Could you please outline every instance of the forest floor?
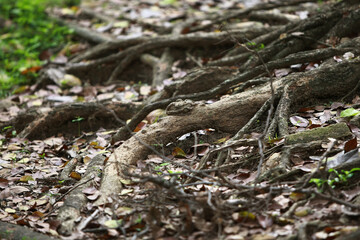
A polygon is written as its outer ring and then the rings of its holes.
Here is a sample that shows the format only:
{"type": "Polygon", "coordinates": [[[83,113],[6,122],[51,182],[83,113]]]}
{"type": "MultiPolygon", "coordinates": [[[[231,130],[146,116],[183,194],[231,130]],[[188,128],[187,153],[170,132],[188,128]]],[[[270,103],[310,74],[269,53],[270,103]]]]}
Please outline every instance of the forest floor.
{"type": "Polygon", "coordinates": [[[74,29],[76,38],[59,52],[48,50],[49,61],[41,70],[39,79],[35,85],[23,87],[0,103],[0,236],[5,239],[51,239],[257,239],[360,239],[360,159],[358,149],[360,134],[360,98],[357,91],[359,75],[359,32],[351,29],[340,34],[339,21],[359,15],[359,3],[344,5],[335,1],[281,1],[272,3],[259,1],[218,1],[168,0],[158,1],[84,0],[80,7],[49,10],[49,15],[74,29]]]}

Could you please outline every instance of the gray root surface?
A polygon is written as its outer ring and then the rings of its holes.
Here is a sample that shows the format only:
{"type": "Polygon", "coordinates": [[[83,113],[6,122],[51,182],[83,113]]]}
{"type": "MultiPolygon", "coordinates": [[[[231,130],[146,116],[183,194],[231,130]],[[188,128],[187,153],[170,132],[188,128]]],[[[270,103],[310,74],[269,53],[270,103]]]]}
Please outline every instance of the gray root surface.
{"type": "Polygon", "coordinates": [[[70,192],[65,201],[63,206],[59,210],[58,214],[57,219],[61,223],[58,230],[60,234],[67,236],[71,235],[74,229],[75,225],[75,221],[80,217],[80,213],[81,209],[85,206],[87,202],[87,198],[83,192],[84,189],[92,185],[92,179],[96,177],[101,171],[104,163],[105,157],[100,154],[94,157],[89,164],[85,173],[84,177],[80,180],[78,184],[82,184],[77,187],[77,188],[70,192]]]}

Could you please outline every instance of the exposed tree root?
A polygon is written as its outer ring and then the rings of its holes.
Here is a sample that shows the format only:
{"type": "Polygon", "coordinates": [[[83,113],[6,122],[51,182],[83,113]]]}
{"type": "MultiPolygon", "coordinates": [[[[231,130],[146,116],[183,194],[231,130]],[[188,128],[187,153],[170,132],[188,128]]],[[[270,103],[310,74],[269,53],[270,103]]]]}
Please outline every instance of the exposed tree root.
{"type": "MultiPolygon", "coordinates": [[[[234,85],[247,81],[264,73],[265,71],[265,67],[261,65],[254,68],[236,76],[232,78],[228,79],[217,86],[207,91],[194,94],[180,95],[160,101],[147,105],[140,111],[136,114],[128,124],[129,128],[133,129],[152,111],[158,108],[164,108],[170,103],[178,99],[182,99],[201,100],[208,99],[217,95],[225,91],[234,85]]],[[[288,67],[293,64],[304,63],[310,61],[319,61],[338,54],[341,54],[350,50],[354,50],[354,48],[344,48],[346,49],[338,48],[336,49],[328,48],[326,49],[316,50],[305,52],[301,52],[289,55],[288,57],[266,63],[266,67],[270,70],[273,70],[279,68],[288,67]]],[[[113,138],[113,142],[126,139],[129,135],[127,129],[123,127],[118,132],[113,138]]],[[[353,45],[351,46],[357,46],[360,42],[360,38],[352,41],[353,45]]],[[[341,46],[348,46],[347,43],[341,46]]]]}
{"type": "MultiPolygon", "coordinates": [[[[224,67],[204,67],[200,68],[196,68],[190,71],[186,76],[182,78],[170,85],[164,87],[164,90],[161,91],[149,97],[149,98],[146,102],[150,103],[154,103],[157,101],[170,98],[176,96],[197,93],[203,92],[211,89],[217,86],[222,83],[226,80],[231,78],[238,72],[235,70],[230,68],[224,67]]],[[[262,83],[266,83],[263,80],[262,83]]]]}
{"type": "MultiPolygon", "coordinates": [[[[37,116],[36,120],[31,121],[33,118],[26,114],[26,119],[30,120],[32,124],[28,125],[18,119],[13,120],[14,125],[17,130],[22,132],[18,135],[21,137],[32,139],[36,138],[41,139],[59,134],[59,133],[64,134],[78,135],[83,130],[92,131],[105,126],[110,128],[117,127],[111,115],[101,103],[75,103],[73,104],[69,104],[61,105],[52,109],[51,111],[37,116]],[[83,119],[78,122],[73,122],[77,117],[81,117],[83,119]],[[18,121],[22,124],[17,125],[18,121]],[[25,125],[27,128],[22,129],[25,125]]],[[[131,117],[138,110],[139,106],[132,104],[123,104],[109,103],[106,107],[113,110],[118,115],[120,119],[126,120],[131,117]]],[[[24,119],[23,114],[18,116],[22,120],[24,119]]],[[[38,115],[39,113],[35,111],[31,114],[38,115]]]]}
{"type": "MultiPolygon", "coordinates": [[[[256,191],[250,186],[234,184],[221,174],[223,170],[232,170],[240,165],[258,166],[257,181],[268,180],[272,183],[284,180],[294,180],[300,174],[299,170],[288,171],[293,153],[320,147],[322,141],[292,145],[285,143],[270,149],[263,148],[261,138],[288,137],[288,118],[294,108],[351,97],[360,82],[360,58],[344,58],[338,63],[332,58],[350,52],[358,55],[360,51],[360,37],[351,38],[359,33],[358,23],[360,18],[359,4],[351,1],[336,3],[321,14],[317,14],[303,21],[288,15],[266,11],[279,6],[287,7],[310,1],[300,0],[268,2],[248,9],[235,10],[226,15],[211,17],[208,24],[196,25],[201,19],[191,19],[171,27],[153,26],[163,33],[173,33],[154,37],[143,36],[125,40],[116,40],[87,31],[75,25],[77,33],[90,41],[100,44],[73,58],[64,68],[67,73],[83,76],[91,82],[94,72],[100,72],[107,83],[113,83],[125,76],[131,64],[143,62],[151,67],[153,74],[150,78],[153,88],[172,75],[171,67],[177,59],[174,53],[182,51],[182,58],[188,57],[192,60],[185,63],[191,67],[195,65],[200,67],[188,72],[186,76],[147,99],[143,105],[113,103],[105,105],[97,103],[61,105],[37,118],[35,111],[21,115],[8,124],[14,125],[22,137],[33,138],[42,138],[54,135],[65,129],[70,133],[78,132],[78,124],[71,121],[78,117],[85,118],[80,124],[81,130],[96,130],[99,126],[118,129],[111,142],[125,141],[113,153],[105,163],[100,188],[101,195],[94,204],[103,205],[117,198],[123,187],[121,181],[127,177],[142,178],[134,173],[135,165],[152,153],[154,144],[167,144],[184,134],[197,130],[211,128],[235,135],[226,144],[210,151],[196,164],[187,168],[185,185],[190,184],[202,174],[211,177],[202,171],[209,163],[216,162],[211,170],[220,178],[219,185],[228,186],[246,196],[251,196],[256,191]],[[246,17],[287,24],[282,26],[241,30],[230,28],[224,32],[199,32],[229,19],[246,17]],[[167,116],[134,135],[132,131],[150,112],[159,108],[166,109],[167,116]],[[239,146],[258,147],[260,152],[233,162],[229,155],[232,149],[239,146]],[[203,56],[194,55],[193,48],[210,48],[235,48],[225,53],[208,53],[203,56]],[[260,128],[265,128],[263,136],[257,140],[243,139],[245,133],[249,132],[257,122],[260,128]],[[273,80],[274,70],[292,67],[289,75],[273,80]],[[233,94],[211,104],[205,104],[206,100],[217,98],[225,93],[233,94]],[[320,67],[303,71],[308,64],[319,63],[320,67]],[[270,108],[269,124],[263,122],[270,108]],[[128,124],[119,128],[120,123],[132,118],[128,124]]],[[[82,190],[92,184],[90,180],[95,177],[104,161],[104,157],[96,156],[90,164],[82,181],[69,195],[60,211],[58,218],[62,223],[58,232],[64,235],[70,235],[75,227],[75,222],[87,200],[82,190]]],[[[243,206],[268,205],[268,200],[254,198],[257,202],[251,203],[240,200],[228,204],[219,197],[209,191],[207,196],[199,196],[199,200],[184,200],[190,207],[203,202],[203,206],[199,207],[213,219],[227,210],[239,209],[239,203],[243,206]]],[[[148,175],[143,180],[164,188],[169,193],[185,198],[186,194],[172,182],[148,175]]],[[[303,193],[323,198],[354,208],[359,208],[354,204],[346,203],[335,197],[329,197],[319,192],[305,189],[303,193]]],[[[297,238],[305,239],[310,229],[319,223],[313,222],[300,227],[297,238]]],[[[83,13],[111,24],[115,19],[102,16],[88,10],[83,13]]],[[[286,191],[280,187],[258,186],[263,192],[286,191]]],[[[304,200],[288,210],[285,216],[291,216],[298,206],[309,201],[304,200]]],[[[158,220],[149,214],[147,222],[156,229],[158,220]]],[[[184,219],[183,228],[190,231],[193,223],[191,219],[184,219]]],[[[62,177],[69,175],[66,168],[62,177]]],[[[311,174],[302,179],[307,182],[311,174]]],[[[90,219],[98,213],[94,212],[90,219]]]]}
{"type": "Polygon", "coordinates": [[[164,80],[170,77],[171,69],[171,67],[173,63],[173,58],[170,52],[170,48],[166,48],[163,53],[160,59],[155,57],[148,54],[144,54],[141,56],[141,60],[145,63],[149,64],[152,67],[153,71],[152,86],[155,87],[162,84],[164,80]]]}
{"type": "Polygon", "coordinates": [[[84,207],[87,202],[87,199],[85,195],[82,191],[86,188],[94,185],[95,179],[101,173],[104,163],[105,157],[101,155],[97,155],[92,159],[87,168],[87,170],[83,177],[75,187],[68,195],[64,204],[60,209],[57,218],[61,224],[58,231],[63,235],[67,236],[71,235],[75,225],[75,221],[80,217],[80,210],[84,207]]]}
{"type": "MultiPolygon", "coordinates": [[[[123,143],[110,157],[104,169],[104,178],[102,179],[101,188],[102,195],[101,199],[97,200],[97,204],[102,204],[107,201],[105,197],[121,190],[120,177],[124,175],[123,171],[130,165],[134,164],[139,160],[144,159],[149,152],[148,145],[159,143],[166,143],[173,140],[175,137],[194,130],[207,128],[211,127],[222,131],[235,132],[247,123],[256,112],[271,95],[269,86],[265,85],[221,100],[215,103],[209,105],[195,104],[191,111],[191,115],[170,116],[142,131],[123,143]]],[[[285,83],[290,84],[289,89],[292,93],[292,99],[295,103],[304,105],[313,104],[315,99],[329,99],[340,98],[353,88],[351,87],[356,84],[360,73],[360,60],[335,64],[329,64],[309,72],[301,73],[280,79],[274,82],[275,88],[278,92],[285,83]],[[344,79],[340,84],[337,79],[344,79]]]]}

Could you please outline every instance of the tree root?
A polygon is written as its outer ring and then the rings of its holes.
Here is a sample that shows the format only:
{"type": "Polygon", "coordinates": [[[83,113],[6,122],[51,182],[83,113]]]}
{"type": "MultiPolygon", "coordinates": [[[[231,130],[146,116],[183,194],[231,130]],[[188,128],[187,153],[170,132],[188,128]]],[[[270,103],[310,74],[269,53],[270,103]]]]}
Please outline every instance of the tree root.
{"type": "Polygon", "coordinates": [[[68,195],[64,204],[59,210],[57,218],[61,224],[58,230],[60,234],[67,236],[71,235],[72,232],[75,225],[75,221],[80,217],[80,211],[87,202],[87,199],[85,195],[82,191],[86,188],[91,186],[93,183],[90,181],[95,181],[94,179],[101,173],[105,158],[107,158],[101,155],[96,155],[90,162],[84,175],[84,176],[76,186],[78,186],[68,195]]]}
{"type": "MultiPolygon", "coordinates": [[[[110,40],[103,36],[91,39],[91,31],[82,36],[100,44],[72,59],[65,69],[69,74],[88,74],[93,69],[97,68],[110,75],[106,83],[114,82],[139,57],[153,68],[152,85],[157,85],[170,74],[173,60],[168,58],[173,48],[189,49],[195,46],[226,46],[235,45],[236,48],[218,60],[200,62],[197,55],[191,59],[199,66],[207,65],[189,73],[186,77],[165,88],[162,92],[150,98],[139,112],[140,106],[120,104],[110,104],[105,106],[95,103],[81,105],[75,104],[61,106],[40,117],[21,132],[20,137],[37,138],[51,136],[66,128],[76,133],[78,125],[70,122],[78,116],[86,119],[81,125],[82,130],[95,129],[98,122],[103,127],[114,127],[114,119],[133,119],[116,133],[111,141],[126,140],[123,144],[116,149],[105,164],[100,189],[100,197],[94,204],[101,205],[108,203],[111,197],[116,198],[122,188],[121,179],[127,177],[138,177],[133,172],[134,167],[138,161],[142,161],[153,149],[153,144],[167,144],[183,134],[196,130],[211,128],[236,135],[223,146],[211,151],[203,157],[194,170],[188,167],[188,183],[194,179],[201,179],[198,174],[215,154],[219,153],[214,168],[209,170],[217,173],[225,187],[230,185],[233,189],[256,192],[251,186],[242,186],[233,184],[220,174],[222,170],[233,170],[240,166],[258,166],[258,175],[262,173],[261,178],[257,177],[257,181],[272,178],[272,182],[296,179],[300,170],[287,171],[291,163],[291,155],[299,146],[280,145],[270,149],[261,148],[261,141],[243,139],[244,134],[250,131],[257,121],[262,120],[267,110],[273,107],[276,98],[277,108],[267,134],[272,138],[278,133],[280,138],[288,135],[287,120],[292,109],[300,106],[317,104],[323,100],[336,100],[348,95],[356,85],[360,76],[360,59],[345,59],[340,63],[335,63],[330,57],[338,56],[350,51],[359,55],[360,43],[359,37],[339,44],[339,37],[355,36],[359,31],[356,25],[360,12],[356,7],[347,8],[345,12],[339,12],[335,8],[300,22],[295,21],[287,16],[265,16],[277,21],[290,22],[284,26],[250,31],[237,30],[220,33],[194,33],[179,35],[187,27],[190,32],[208,28],[216,23],[236,17],[264,17],[259,10],[266,10],[280,6],[289,6],[309,1],[301,0],[269,2],[246,10],[241,9],[228,14],[210,19],[209,24],[199,25],[192,25],[197,19],[172,27],[173,34],[154,37],[142,37],[124,40],[110,40]],[[306,64],[310,62],[323,62],[319,67],[307,72],[294,73],[290,75],[273,81],[271,71],[297,64],[306,64]],[[153,109],[165,108],[168,116],[132,136],[132,131],[153,109]],[[233,146],[259,146],[260,152],[233,162],[229,153],[233,146]],[[227,96],[212,104],[197,102],[214,98],[233,89],[237,94],[227,96]],[[161,55],[155,49],[164,49],[161,59],[153,57],[161,55]],[[237,69],[216,66],[235,65],[237,69]],[[159,69],[166,62],[166,72],[159,69]],[[275,93],[271,91],[269,81],[273,84],[275,93]],[[259,155],[262,162],[269,158],[263,165],[259,164],[259,155]],[[327,48],[319,49],[318,44],[327,48]],[[341,27],[348,22],[349,27],[341,27]],[[282,154],[274,153],[282,149],[282,154]]],[[[103,157],[96,156],[88,167],[86,174],[74,191],[70,193],[57,218],[61,223],[59,233],[70,236],[81,210],[87,200],[82,190],[89,185],[104,161],[103,157]]],[[[146,180],[168,189],[185,198],[180,186],[163,178],[149,176],[146,180]]],[[[209,192],[202,201],[210,211],[221,214],[222,200],[209,192]]],[[[300,239],[308,226],[304,226],[299,233],[300,239]]],[[[331,200],[343,204],[339,199],[327,198],[331,200]]],[[[66,168],[61,176],[67,177],[66,168]]],[[[90,219],[97,215],[96,210],[90,219]]],[[[271,192],[277,188],[269,187],[271,192]]],[[[106,18],[102,21],[114,21],[106,18]]]]}
{"type": "MultiPolygon", "coordinates": [[[[58,133],[76,135],[83,130],[92,131],[102,127],[115,128],[119,126],[114,125],[114,120],[109,112],[104,108],[102,104],[96,103],[74,103],[72,104],[66,104],[53,108],[50,112],[42,114],[38,117],[33,122],[21,131],[21,127],[25,124],[19,126],[15,125],[15,128],[20,132],[19,137],[33,139],[43,139],[58,134],[58,133]],[[77,123],[71,121],[78,117],[82,117],[83,121],[77,123]]],[[[132,117],[133,114],[138,110],[139,106],[132,104],[121,104],[111,103],[107,105],[107,109],[112,109],[121,119],[126,120],[132,117]]],[[[13,120],[13,123],[20,122],[17,120],[13,120]]],[[[19,118],[24,119],[21,114],[19,118]]],[[[29,117],[27,119],[32,120],[29,117]]]]}
{"type": "MultiPolygon", "coordinates": [[[[136,114],[128,124],[128,127],[133,130],[151,111],[160,108],[165,108],[170,103],[178,99],[204,100],[215,96],[225,91],[232,86],[251,79],[257,76],[265,71],[265,67],[261,65],[254,68],[227,80],[220,84],[216,87],[204,92],[194,94],[180,95],[147,105],[140,111],[136,114]]],[[[347,46],[360,46],[360,38],[355,38],[351,43],[346,43],[334,49],[333,48],[329,48],[296,53],[285,58],[269,62],[266,65],[269,70],[274,70],[272,69],[287,67],[294,64],[303,63],[310,61],[319,61],[335,55],[342,54],[350,50],[354,50],[354,48],[350,48],[347,46]],[[347,48],[341,48],[345,46],[347,48]]],[[[114,142],[127,139],[129,136],[127,128],[122,127],[113,137],[112,142],[114,142]]]]}
{"type": "Polygon", "coordinates": [[[166,48],[163,53],[161,57],[162,58],[157,58],[148,54],[144,54],[141,56],[141,60],[151,66],[153,70],[152,85],[154,87],[158,86],[163,84],[163,80],[169,78],[171,72],[171,68],[173,63],[173,58],[171,54],[170,53],[170,49],[166,48]]]}
{"type": "MultiPolygon", "coordinates": [[[[103,204],[106,200],[106,196],[121,189],[119,178],[123,176],[123,172],[129,165],[133,165],[139,160],[144,159],[149,152],[148,146],[157,143],[166,143],[173,140],[177,136],[181,135],[194,130],[207,128],[211,127],[226,132],[236,132],[239,126],[244,126],[271,95],[268,85],[264,85],[242,93],[231,96],[209,105],[196,104],[191,111],[191,115],[186,115],[170,116],[144,130],[141,131],[126,141],[118,148],[114,152],[110,157],[105,167],[104,174],[101,185],[102,198],[97,201],[97,204],[103,204]]],[[[324,96],[326,98],[340,97],[348,92],[356,82],[360,73],[360,60],[356,60],[349,62],[345,62],[321,67],[310,72],[301,73],[280,79],[273,83],[277,92],[285,83],[290,84],[289,89],[292,93],[292,100],[304,104],[309,104],[314,97],[324,96]],[[345,79],[341,83],[337,82],[339,78],[345,79]],[[323,88],[324,84],[328,87],[323,88]]]]}

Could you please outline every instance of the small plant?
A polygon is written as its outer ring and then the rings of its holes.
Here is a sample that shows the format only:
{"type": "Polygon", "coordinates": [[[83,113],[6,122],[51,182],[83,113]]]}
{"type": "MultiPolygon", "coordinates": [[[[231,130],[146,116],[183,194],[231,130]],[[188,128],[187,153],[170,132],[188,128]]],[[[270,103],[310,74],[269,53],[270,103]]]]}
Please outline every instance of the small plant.
{"type": "Polygon", "coordinates": [[[167,170],[169,174],[174,174],[175,175],[184,173],[181,171],[177,171],[167,170]]]}
{"type": "Polygon", "coordinates": [[[315,183],[317,187],[319,190],[323,187],[325,183],[327,183],[328,180],[327,179],[313,178],[311,179],[310,179],[309,183],[315,183]]]}
{"type": "Polygon", "coordinates": [[[276,133],[274,138],[273,138],[270,136],[268,136],[268,142],[272,147],[274,144],[274,143],[278,142],[283,138],[279,138],[277,134],[278,133],[276,133]]]}
{"type": "Polygon", "coordinates": [[[22,153],[26,153],[30,154],[31,152],[27,149],[23,148],[19,151],[22,153]]]}
{"type": "Polygon", "coordinates": [[[336,176],[331,182],[332,183],[328,184],[334,188],[335,187],[334,184],[337,183],[347,183],[348,179],[350,179],[355,171],[360,171],[360,168],[354,168],[349,171],[343,170],[342,169],[340,174],[336,169],[329,169],[329,173],[333,172],[337,175],[336,176]]]}
{"type": "Polygon", "coordinates": [[[159,165],[154,167],[154,170],[158,172],[157,173],[158,175],[162,175],[162,173],[161,168],[166,166],[170,164],[171,163],[163,163],[159,165]]]}
{"type": "Polygon", "coordinates": [[[17,132],[18,131],[15,130],[11,131],[11,133],[12,137],[16,137],[17,133],[17,132]]]}
{"type": "Polygon", "coordinates": [[[85,119],[79,116],[76,117],[76,118],[71,121],[73,122],[77,122],[78,124],[78,134],[80,137],[81,131],[80,126],[80,122],[84,120],[85,119]]]}
{"type": "Polygon", "coordinates": [[[142,222],[142,216],[140,215],[139,214],[137,219],[135,219],[134,223],[138,224],[142,222]]]}
{"type": "Polygon", "coordinates": [[[152,144],[153,147],[164,147],[164,145],[162,144],[152,144]]]}
{"type": "Polygon", "coordinates": [[[334,172],[336,175],[336,177],[332,179],[328,179],[314,178],[310,179],[309,183],[314,183],[316,184],[318,189],[320,189],[325,185],[323,184],[328,184],[331,188],[335,188],[336,184],[347,184],[349,179],[352,177],[354,172],[356,171],[360,171],[360,168],[354,168],[349,171],[345,170],[341,170],[341,173],[340,173],[336,170],[331,168],[331,169],[328,170],[329,173],[334,172]]]}
{"type": "Polygon", "coordinates": [[[7,127],[3,127],[2,132],[3,132],[9,129],[13,128],[13,126],[5,126],[7,127]]]}
{"type": "Polygon", "coordinates": [[[265,45],[263,43],[257,44],[254,42],[250,42],[252,41],[248,42],[245,44],[249,47],[254,47],[256,51],[259,51],[265,48],[265,45]]]}
{"type": "MultiPolygon", "coordinates": [[[[174,171],[169,169],[168,170],[166,166],[170,165],[170,163],[161,163],[163,164],[159,164],[159,165],[154,167],[154,169],[158,175],[162,175],[167,173],[163,173],[166,171],[169,175],[178,175],[183,173],[180,171],[174,171]],[[162,171],[162,169],[164,166],[165,168],[162,171]]],[[[177,178],[180,179],[180,177],[177,178]]]]}

